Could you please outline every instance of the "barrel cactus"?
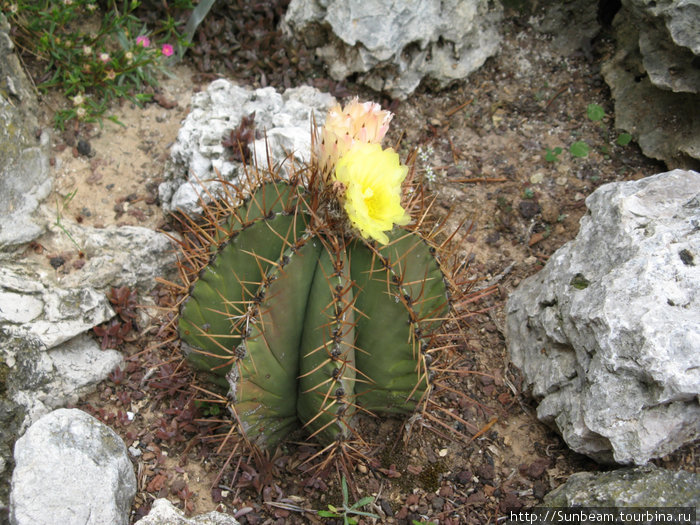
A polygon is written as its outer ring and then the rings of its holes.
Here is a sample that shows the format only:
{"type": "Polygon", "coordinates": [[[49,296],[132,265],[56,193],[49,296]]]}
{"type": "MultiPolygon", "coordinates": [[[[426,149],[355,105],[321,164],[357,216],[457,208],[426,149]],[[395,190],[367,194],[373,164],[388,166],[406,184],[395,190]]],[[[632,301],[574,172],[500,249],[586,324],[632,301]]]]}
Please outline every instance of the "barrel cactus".
{"type": "Polygon", "coordinates": [[[288,167],[285,173],[250,166],[247,185],[229,187],[226,197],[206,205],[201,220],[187,219],[181,268],[186,292],[178,305],[177,329],[186,359],[210,385],[228,393],[228,406],[240,434],[249,444],[271,451],[300,429],[329,450],[343,443],[365,443],[356,425],[358,413],[404,415],[419,411],[429,399],[437,339],[445,320],[452,316],[451,297],[460,291],[443,267],[443,255],[434,233],[424,234],[428,206],[412,170],[400,162],[397,152],[381,145],[392,115],[372,103],[355,102],[331,110],[322,129],[313,132],[311,164],[288,167]]]}

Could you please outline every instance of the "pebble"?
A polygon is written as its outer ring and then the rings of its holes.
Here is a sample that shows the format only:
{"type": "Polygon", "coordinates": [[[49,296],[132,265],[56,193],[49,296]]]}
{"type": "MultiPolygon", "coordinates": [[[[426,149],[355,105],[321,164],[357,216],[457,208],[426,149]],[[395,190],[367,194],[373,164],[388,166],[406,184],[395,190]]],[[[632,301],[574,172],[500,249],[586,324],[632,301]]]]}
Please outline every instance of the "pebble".
{"type": "Polygon", "coordinates": [[[55,257],[51,257],[49,261],[51,266],[55,269],[57,269],[65,264],[65,260],[63,257],[57,256],[55,257]]]}
{"type": "Polygon", "coordinates": [[[381,499],[379,503],[381,508],[386,515],[392,517],[390,516],[394,516],[394,512],[391,506],[390,502],[385,499],[381,499]]]}
{"type": "Polygon", "coordinates": [[[533,217],[540,211],[540,207],[538,203],[534,201],[530,200],[525,200],[518,203],[518,210],[521,216],[526,219],[529,219],[533,217]]]}
{"type": "Polygon", "coordinates": [[[565,176],[560,176],[555,181],[557,185],[564,186],[568,183],[568,178],[565,176]]]}
{"type": "Polygon", "coordinates": [[[531,176],[529,181],[533,184],[539,184],[543,182],[544,180],[544,173],[542,172],[537,172],[531,176]]]}
{"type": "Polygon", "coordinates": [[[86,156],[89,156],[91,153],[91,147],[90,143],[85,140],[81,139],[80,139],[77,144],[77,149],[79,154],[86,156]]]}
{"type": "Polygon", "coordinates": [[[557,222],[559,215],[559,210],[557,206],[551,200],[547,199],[540,202],[542,219],[546,222],[551,224],[557,222]]]}

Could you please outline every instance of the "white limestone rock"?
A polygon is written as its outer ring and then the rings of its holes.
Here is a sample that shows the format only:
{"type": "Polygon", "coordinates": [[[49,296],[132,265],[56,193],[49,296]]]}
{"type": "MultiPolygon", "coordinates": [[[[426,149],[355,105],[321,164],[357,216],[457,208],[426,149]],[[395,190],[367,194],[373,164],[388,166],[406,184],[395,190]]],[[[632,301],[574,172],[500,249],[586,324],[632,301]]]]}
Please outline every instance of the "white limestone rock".
{"type": "Polygon", "coordinates": [[[47,132],[43,132],[37,137],[38,122],[36,117],[38,105],[32,86],[14,52],[14,47],[8,33],[10,28],[4,16],[0,12],[0,251],[11,250],[36,238],[44,231],[44,225],[34,219],[34,214],[41,201],[51,192],[52,183],[49,173],[49,158],[50,140],[47,132]]]}
{"type": "Polygon", "coordinates": [[[506,309],[506,335],[512,362],[522,369],[527,384],[539,402],[537,417],[557,429],[572,449],[602,462],[644,464],[700,437],[700,221],[700,172],[676,170],[637,181],[605,184],[585,200],[590,212],[582,218],[579,235],[552,255],[543,270],[522,282],[509,298],[506,309]]]}
{"type": "Polygon", "coordinates": [[[267,153],[269,149],[272,164],[282,162],[288,155],[292,155],[296,162],[308,162],[310,158],[310,139],[312,116],[319,125],[323,124],[327,110],[336,103],[333,97],[308,86],[289,89],[280,94],[270,87],[252,90],[235,85],[224,79],[215,80],[205,91],[193,95],[191,104],[192,110],[183,123],[171,152],[172,163],[166,174],[167,180],[159,187],[159,195],[164,209],[168,212],[179,210],[189,214],[195,214],[201,211],[200,198],[207,200],[207,191],[216,196],[221,192],[220,183],[211,181],[219,176],[228,181],[235,183],[243,176],[241,163],[231,159],[232,151],[222,145],[222,141],[239,126],[243,118],[255,112],[255,130],[261,137],[250,146],[257,166],[268,167],[267,153]]]}
{"type": "Polygon", "coordinates": [[[239,523],[234,517],[216,511],[188,518],[169,501],[163,498],[155,500],[148,515],[136,522],[135,525],[239,525],[239,523]]]}
{"type": "Polygon", "coordinates": [[[49,277],[31,269],[16,265],[9,264],[0,268],[0,327],[4,327],[8,332],[18,336],[36,338],[44,348],[49,349],[67,341],[99,324],[107,321],[115,315],[106,296],[90,287],[80,286],[65,288],[51,286],[49,277]]]}
{"type": "Polygon", "coordinates": [[[456,80],[465,78],[499,50],[500,42],[499,24],[502,18],[501,3],[484,0],[405,0],[399,3],[389,0],[292,0],[283,21],[283,28],[286,33],[297,37],[310,47],[317,47],[317,53],[327,64],[331,76],[336,80],[342,80],[353,74],[359,74],[358,80],[377,91],[385,91],[395,98],[404,99],[413,92],[424,78],[428,78],[441,89],[456,80]]]}
{"type": "Polygon", "coordinates": [[[665,162],[669,168],[700,169],[700,70],[697,66],[700,56],[700,3],[696,0],[660,0],[651,2],[647,0],[622,0],[622,7],[615,17],[613,25],[616,39],[616,53],[603,63],[601,70],[615,101],[615,122],[617,127],[632,134],[645,155],[665,162]]]}
{"type": "Polygon", "coordinates": [[[127,525],[132,501],[136,492],[136,477],[125,445],[115,432],[91,416],[77,409],[59,409],[45,416],[31,426],[16,443],[14,456],[15,462],[10,495],[10,524],[15,525],[44,525],[67,524],[96,525],[127,525]]]}

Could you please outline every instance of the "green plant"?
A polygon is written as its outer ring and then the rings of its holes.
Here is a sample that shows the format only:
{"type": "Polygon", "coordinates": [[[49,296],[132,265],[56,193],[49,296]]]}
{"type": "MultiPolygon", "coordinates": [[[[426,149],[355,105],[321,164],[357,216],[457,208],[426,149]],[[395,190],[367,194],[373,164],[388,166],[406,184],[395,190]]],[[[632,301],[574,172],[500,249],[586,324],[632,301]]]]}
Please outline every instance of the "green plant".
{"type": "Polygon", "coordinates": [[[548,162],[555,162],[559,160],[559,156],[562,152],[563,151],[561,147],[555,147],[554,149],[546,148],[545,159],[548,162]]]}
{"type": "Polygon", "coordinates": [[[621,133],[618,137],[616,141],[617,144],[621,146],[625,146],[629,144],[630,143],[632,139],[632,135],[628,133],[621,133]]]}
{"type": "Polygon", "coordinates": [[[599,105],[594,103],[592,103],[587,106],[587,116],[591,121],[596,122],[602,121],[605,116],[605,112],[603,108],[599,105]]]}
{"type": "Polygon", "coordinates": [[[437,522],[428,521],[424,522],[422,521],[412,520],[412,525],[437,525],[437,522]]]}
{"type": "Polygon", "coordinates": [[[389,119],[371,105],[355,103],[348,109],[330,114],[320,140],[314,136],[314,160],[309,166],[291,166],[285,176],[277,169],[248,168],[244,186],[224,185],[226,197],[205,205],[201,220],[181,217],[185,236],[180,240],[182,255],[180,267],[183,285],[172,285],[182,299],[178,302],[176,327],[185,357],[211,387],[228,393],[230,410],[241,438],[252,447],[272,451],[298,430],[304,430],[332,456],[336,451],[353,455],[368,446],[357,425],[357,413],[403,416],[419,411],[429,420],[436,417],[424,408],[435,405],[429,395],[449,365],[451,345],[443,342],[459,331],[459,317],[453,305],[463,302],[469,288],[461,276],[466,265],[449,250],[457,245],[429,215],[430,203],[414,168],[401,164],[392,149],[382,149],[375,136],[383,136],[389,119]],[[343,125],[352,125],[362,139],[350,146],[343,125]],[[447,320],[452,322],[453,335],[445,334],[447,320]]]}
{"type": "Polygon", "coordinates": [[[583,158],[589,155],[589,147],[587,143],[583,141],[577,141],[572,143],[570,147],[570,152],[574,157],[583,158]]]}
{"type": "MultiPolygon", "coordinates": [[[[109,0],[103,13],[96,3],[86,0],[4,0],[2,7],[12,26],[13,40],[20,50],[33,56],[44,71],[39,76],[38,88],[43,92],[58,88],[71,102],[70,106],[59,109],[55,114],[55,125],[62,130],[70,120],[101,123],[113,100],[125,98],[139,105],[151,98],[150,94],[144,92],[146,86],[157,86],[156,72],[165,72],[165,59],[175,51],[167,39],[177,39],[176,23],[169,17],[159,31],[159,36],[149,35],[148,30],[134,13],[140,3],[136,0],[109,0]]],[[[119,123],[117,116],[109,115],[109,120],[119,123]]]]}
{"type": "Polygon", "coordinates": [[[338,518],[342,517],[344,525],[355,525],[359,522],[350,516],[352,515],[369,517],[374,518],[380,518],[375,514],[358,510],[372,502],[375,499],[371,496],[364,497],[352,505],[349,504],[349,497],[347,483],[344,475],[342,478],[342,488],[343,502],[342,507],[336,507],[332,505],[328,505],[328,511],[320,510],[317,514],[322,517],[329,517],[338,518]]]}

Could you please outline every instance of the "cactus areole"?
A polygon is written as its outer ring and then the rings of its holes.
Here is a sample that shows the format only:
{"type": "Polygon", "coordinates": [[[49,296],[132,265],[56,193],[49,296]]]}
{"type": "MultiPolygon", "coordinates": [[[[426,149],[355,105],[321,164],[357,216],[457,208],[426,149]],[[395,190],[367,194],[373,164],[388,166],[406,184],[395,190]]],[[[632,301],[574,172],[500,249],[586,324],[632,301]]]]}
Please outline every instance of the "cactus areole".
{"type": "Polygon", "coordinates": [[[315,161],[285,177],[268,172],[255,178],[242,203],[211,219],[199,256],[205,260],[189,280],[189,293],[180,306],[178,324],[181,345],[190,364],[211,383],[228,391],[230,409],[241,433],[251,443],[271,451],[300,427],[322,445],[359,438],[355,425],[357,413],[402,415],[414,412],[430,392],[430,356],[426,349],[449,312],[448,287],[436,255],[436,244],[423,237],[402,205],[410,208],[410,192],[400,188],[407,171],[391,148],[383,151],[379,145],[391,116],[372,104],[353,102],[350,106],[333,108],[334,128],[313,146],[315,161]],[[365,149],[377,158],[355,160],[365,149]],[[333,170],[337,164],[344,166],[342,182],[333,170]],[[382,173],[366,173],[378,165],[382,173]],[[382,132],[366,133],[369,126],[382,132]]]}

